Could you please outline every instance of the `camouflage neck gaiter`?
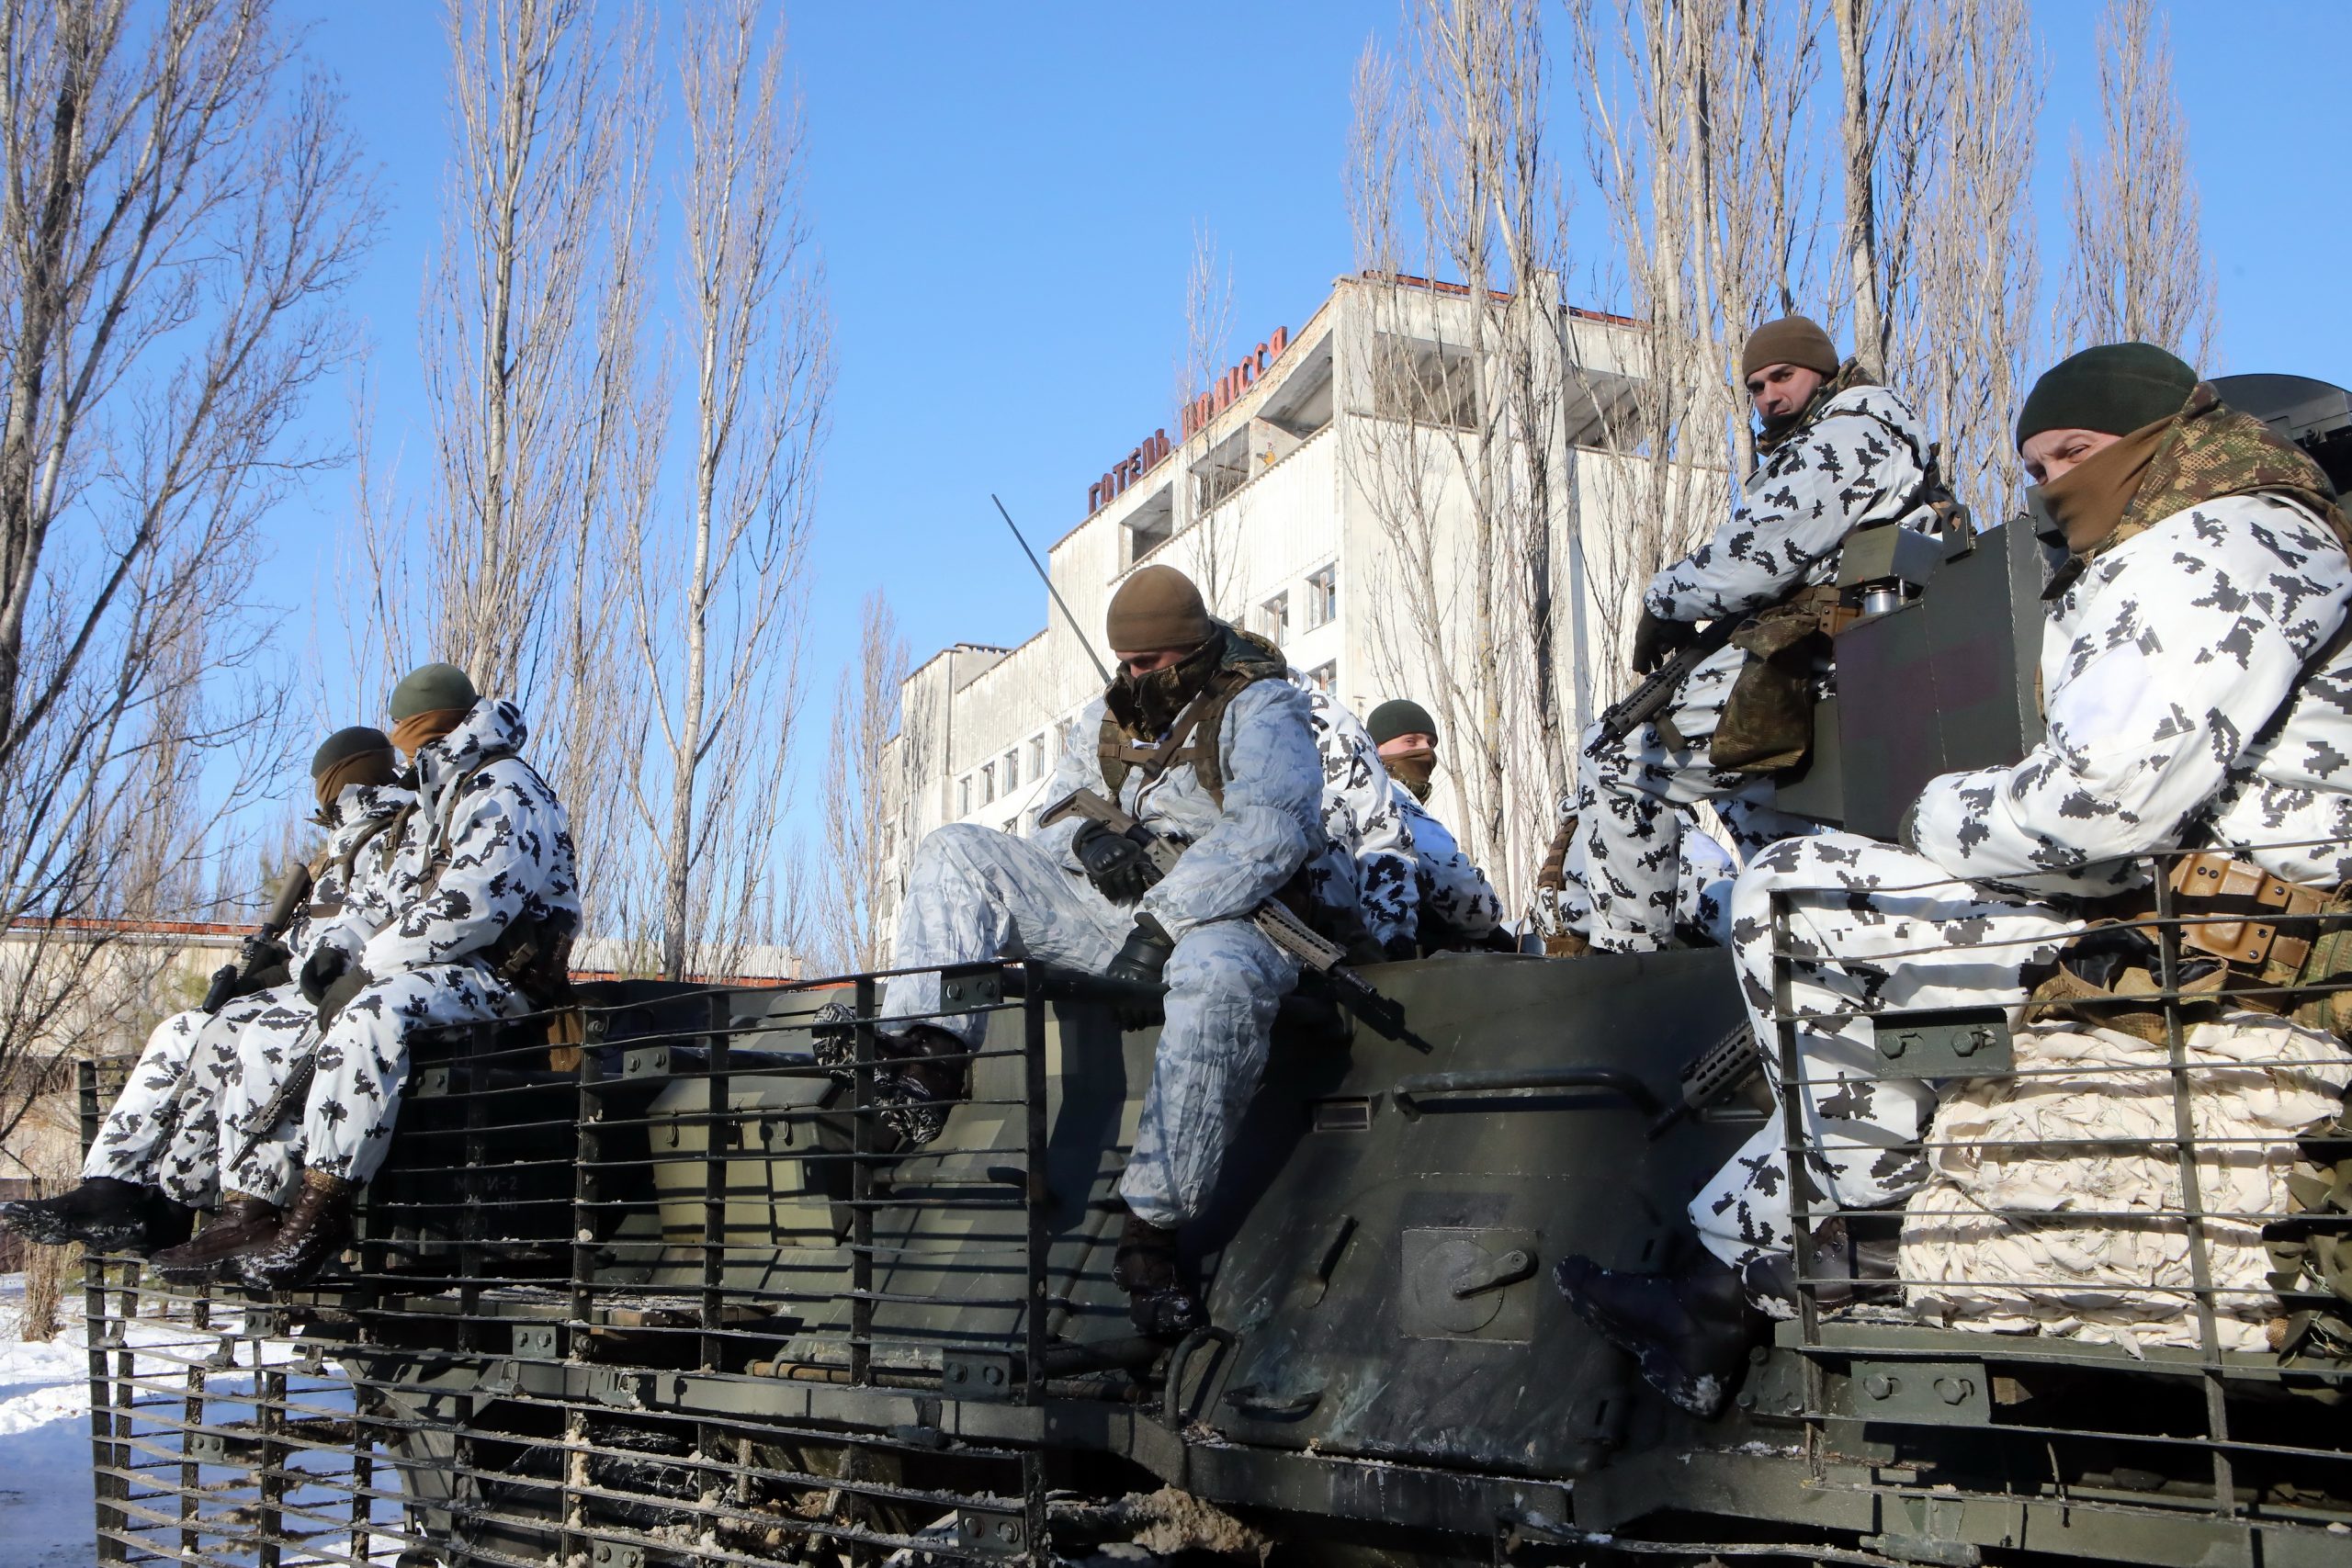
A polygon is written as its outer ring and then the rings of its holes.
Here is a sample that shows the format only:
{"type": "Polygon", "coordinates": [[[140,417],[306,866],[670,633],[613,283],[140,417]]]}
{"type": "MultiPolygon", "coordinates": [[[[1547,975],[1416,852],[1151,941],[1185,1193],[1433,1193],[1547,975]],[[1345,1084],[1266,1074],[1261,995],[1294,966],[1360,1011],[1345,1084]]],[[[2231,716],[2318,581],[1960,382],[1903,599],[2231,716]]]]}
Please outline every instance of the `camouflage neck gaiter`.
{"type": "Polygon", "coordinates": [[[1224,639],[1215,637],[1174,665],[1137,677],[1122,671],[1114,679],[1105,699],[1114,718],[1136,739],[1153,740],[1167,733],[1185,707],[1204,690],[1220,663],[1224,649],[1224,639]]]}
{"type": "Polygon", "coordinates": [[[1433,774],[1438,762],[1435,750],[1423,748],[1384,755],[1381,760],[1386,771],[1421,803],[1426,805],[1433,790],[1433,774]]]}

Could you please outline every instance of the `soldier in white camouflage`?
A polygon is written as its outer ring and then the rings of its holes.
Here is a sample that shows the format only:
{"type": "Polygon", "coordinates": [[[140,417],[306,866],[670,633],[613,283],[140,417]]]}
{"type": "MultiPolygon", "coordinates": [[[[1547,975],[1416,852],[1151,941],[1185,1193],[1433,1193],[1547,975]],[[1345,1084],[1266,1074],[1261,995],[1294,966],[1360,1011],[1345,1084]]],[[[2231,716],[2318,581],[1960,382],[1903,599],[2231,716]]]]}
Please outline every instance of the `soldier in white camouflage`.
{"type": "Polygon", "coordinates": [[[1426,950],[1514,945],[1514,939],[1504,924],[1501,900],[1481,869],[1463,852],[1450,829],[1427,808],[1438,765],[1439,733],[1436,721],[1420,704],[1406,699],[1390,699],[1374,709],[1364,724],[1392,780],[1396,808],[1407,823],[1414,863],[1418,896],[1417,946],[1426,950]]]}
{"type": "Polygon", "coordinates": [[[1801,757],[1772,718],[1804,697],[1775,698],[1779,686],[1810,682],[1826,638],[1820,634],[1845,541],[1858,530],[1888,524],[1926,527],[1935,520],[1932,450],[1918,419],[1902,398],[1839,358],[1828,336],[1809,319],[1791,317],[1758,327],[1744,346],[1742,377],[1761,425],[1758,460],[1729,518],[1699,549],[1657,571],[1646,588],[1631,652],[1635,670],[1646,675],[1695,637],[1699,623],[1734,615],[1747,624],[1685,679],[1671,708],[1613,743],[1593,729],[1579,752],[1570,863],[1590,902],[1580,913],[1591,947],[1611,952],[1649,952],[1671,943],[1688,806],[1712,801],[1743,858],[1811,826],[1774,809],[1774,773],[1801,757]]]}
{"type": "MultiPolygon", "coordinates": [[[[105,1251],[137,1246],[154,1238],[159,1196],[184,1209],[209,1210],[222,1206],[220,1101],[236,1088],[239,1038],[250,1029],[289,1039],[308,1026],[312,1010],[291,977],[318,951],[340,941],[355,889],[364,897],[375,862],[364,852],[411,796],[396,784],[392,742],[378,729],[355,726],[332,734],[314,752],[310,772],[320,809],[313,820],[329,837],[311,871],[310,891],[277,937],[279,962],[263,966],[214,1013],[195,1010],[172,1014],[156,1026],[86,1155],[81,1186],[59,1198],[0,1206],[0,1224],[44,1243],[82,1241],[105,1251]]],[[[237,1193],[225,1205],[231,1223],[243,1213],[237,1193]]]]}
{"type": "MultiPolygon", "coordinates": [[[[2020,413],[2017,439],[2066,558],[2046,592],[2040,671],[2047,735],[2020,762],[1935,778],[1905,817],[1900,848],[1840,832],[1770,847],[1736,883],[1733,923],[1740,984],[1777,1096],[1797,1093],[1806,1144],[1803,1174],[1819,1275],[1869,1278],[1871,1212],[1901,1204],[1926,1175],[1917,1140],[1936,1101],[1930,1083],[1885,1075],[1871,1018],[1881,1010],[2022,1005],[2035,983],[2083,960],[2064,944],[2120,897],[2143,900],[2148,854],[2184,848],[2224,852],[2296,886],[2331,895],[2352,876],[2352,532],[2318,466],[2252,417],[2230,410],[2186,365],[2158,347],[2132,343],[2086,349],[2041,377],[2020,413]],[[1792,1029],[1801,1086],[1779,1081],[1782,1028],[1792,1029]],[[1775,964],[1785,965],[1786,1011],[1775,1006],[1775,964]]],[[[1649,1380],[1687,1409],[1712,1415],[1732,1389],[1749,1338],[1746,1314],[1787,1314],[1795,1298],[1791,1180],[1777,1114],[1691,1204],[1690,1217],[1710,1256],[1676,1275],[1623,1275],[1570,1258],[1556,1273],[1570,1300],[1595,1327],[1636,1355],[1649,1380]]]]}
{"type": "Polygon", "coordinates": [[[298,1054],[247,1032],[234,1111],[244,1152],[225,1179],[266,1205],[247,1242],[220,1258],[219,1267],[255,1285],[277,1288],[305,1280],[339,1250],[347,1234],[353,1194],[383,1163],[420,1032],[543,1010],[569,993],[564,969],[580,911],[567,816],[549,785],[520,754],[528,732],[514,703],[481,696],[462,670],[437,662],[411,672],[391,694],[392,740],[412,757],[417,799],[390,833],[387,873],[376,897],[356,909],[356,940],[313,956],[302,982],[318,998],[313,1080],[297,1103],[279,1105],[277,1091],[299,1067],[298,1054]]]}
{"type": "MultiPolygon", "coordinates": [[[[1308,701],[1269,646],[1211,618],[1193,583],[1170,568],[1140,569],[1114,595],[1105,626],[1120,669],[1108,692],[1084,710],[1044,793],[1052,801],[1086,787],[1114,799],[1146,829],[1186,845],[1172,871],[1153,882],[1144,846],[1095,823],[1064,819],[1024,840],[976,825],[952,824],[930,833],[916,851],[890,966],[918,970],[1001,957],[1028,957],[1144,987],[1166,984],[1164,1018],[1136,1135],[1118,1190],[1129,1211],[1114,1267],[1140,1333],[1169,1337],[1201,1325],[1202,1309],[1178,1269],[1179,1230],[1202,1211],[1265,1064],[1275,1013],[1299,966],[1248,918],[1329,849],[1324,832],[1325,769],[1316,749],[1308,701]]],[[[942,1013],[937,973],[917,973],[889,982],[884,1011],[914,1021],[882,1043],[894,1066],[876,1089],[898,1102],[885,1117],[910,1143],[936,1136],[945,1104],[963,1093],[963,1058],[977,1043],[985,1019],[942,1013]]]]}
{"type": "MultiPolygon", "coordinates": [[[[1322,812],[1325,844],[1309,861],[1306,872],[1309,897],[1346,946],[1360,948],[1363,960],[1411,957],[1419,915],[1415,842],[1374,741],[1360,720],[1308,677],[1292,668],[1287,679],[1307,699],[1310,728],[1323,770],[1322,812]]],[[[1273,645],[1251,636],[1250,639],[1273,653],[1273,645]]]]}

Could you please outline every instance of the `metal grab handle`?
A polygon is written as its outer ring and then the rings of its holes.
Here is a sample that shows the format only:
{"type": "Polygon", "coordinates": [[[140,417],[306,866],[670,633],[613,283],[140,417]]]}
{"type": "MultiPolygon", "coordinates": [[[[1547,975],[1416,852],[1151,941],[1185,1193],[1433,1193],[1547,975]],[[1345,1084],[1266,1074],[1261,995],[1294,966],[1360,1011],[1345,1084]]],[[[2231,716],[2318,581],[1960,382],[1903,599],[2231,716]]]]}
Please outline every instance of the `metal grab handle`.
{"type": "Polygon", "coordinates": [[[1323,1390],[1317,1389],[1289,1398],[1267,1394],[1252,1383],[1227,1391],[1224,1400],[1244,1416],[1261,1419],[1283,1420],[1297,1419],[1308,1414],[1319,1404],[1323,1390]]]}
{"type": "Polygon", "coordinates": [[[1481,1091],[1595,1088],[1615,1091],[1645,1111],[1655,1115],[1664,1108],[1655,1091],[1638,1077],[1629,1072],[1584,1066],[1487,1070],[1418,1075],[1400,1079],[1390,1092],[1397,1108],[1409,1121],[1422,1114],[1418,1100],[1428,1096],[1481,1091]]]}

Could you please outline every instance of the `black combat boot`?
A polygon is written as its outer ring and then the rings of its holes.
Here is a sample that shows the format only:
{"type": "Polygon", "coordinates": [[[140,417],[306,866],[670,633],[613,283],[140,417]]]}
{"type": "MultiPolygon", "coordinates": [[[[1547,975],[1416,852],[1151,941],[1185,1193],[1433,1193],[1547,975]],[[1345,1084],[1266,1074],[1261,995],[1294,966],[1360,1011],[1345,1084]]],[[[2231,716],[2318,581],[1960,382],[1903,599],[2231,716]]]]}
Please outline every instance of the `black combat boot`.
{"type": "Polygon", "coordinates": [[[274,1239],[283,1216],[277,1205],[253,1196],[232,1191],[226,1194],[222,1213],[206,1224],[192,1241],[153,1254],[150,1268],[166,1280],[188,1283],[200,1282],[220,1277],[223,1261],[274,1239]]]}
{"type": "Polygon", "coordinates": [[[883,1032],[876,1039],[876,1055],[892,1066],[875,1071],[872,1100],[881,1123],[898,1135],[902,1148],[922,1147],[940,1136],[950,1109],[966,1097],[968,1049],[959,1037],[939,1027],[917,1023],[902,1032],[883,1032]]]}
{"type": "Polygon", "coordinates": [[[306,1283],[343,1250],[350,1235],[354,1184],[315,1170],[305,1169],[300,1191],[274,1231],[222,1261],[247,1284],[260,1290],[291,1289],[306,1283]]]}
{"type": "Polygon", "coordinates": [[[140,1184],[104,1177],[85,1179],[72,1191],[51,1198],[0,1203],[0,1227],[17,1233],[35,1244],[53,1246],[79,1242],[96,1252],[107,1253],[135,1249],[146,1241],[159,1192],[140,1184]]]}
{"type": "Polygon", "coordinates": [[[1635,1358],[1644,1378],[1678,1406],[1704,1419],[1717,1416],[1737,1383],[1760,1325],[1747,1299],[1740,1275],[1709,1257],[1697,1259],[1675,1274],[1640,1274],[1606,1269],[1581,1256],[1571,1256],[1555,1266],[1554,1281],[1577,1312],[1597,1333],[1635,1358]]]}
{"type": "Polygon", "coordinates": [[[1177,1339],[1207,1323],[1205,1313],[1182,1281],[1178,1266],[1178,1232],[1155,1225],[1129,1213],[1114,1259],[1113,1280],[1128,1292],[1131,1321],[1140,1336],[1156,1339],[1177,1339]]]}

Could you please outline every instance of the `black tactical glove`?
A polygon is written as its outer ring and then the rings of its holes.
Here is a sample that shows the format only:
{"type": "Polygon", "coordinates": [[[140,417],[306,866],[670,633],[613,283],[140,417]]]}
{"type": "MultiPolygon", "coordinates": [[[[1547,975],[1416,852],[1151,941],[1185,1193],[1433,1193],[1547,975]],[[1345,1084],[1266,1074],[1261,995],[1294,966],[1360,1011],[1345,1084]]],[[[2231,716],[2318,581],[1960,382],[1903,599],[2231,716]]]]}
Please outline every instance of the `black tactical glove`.
{"type": "Polygon", "coordinates": [[[1634,634],[1632,649],[1632,663],[1637,674],[1649,675],[1697,637],[1697,627],[1693,623],[1660,618],[1645,608],[1642,612],[1634,634]]]}
{"type": "MultiPolygon", "coordinates": [[[[1174,946],[1164,929],[1149,915],[1138,915],[1135,928],[1104,969],[1105,978],[1155,987],[1162,983],[1163,971],[1174,946]]],[[[1156,998],[1140,998],[1114,1005],[1114,1012],[1124,1029],[1143,1029],[1158,1020],[1159,1006],[1156,998]]]]}
{"type": "Polygon", "coordinates": [[[1383,962],[1401,962],[1413,960],[1419,956],[1419,945],[1413,937],[1399,935],[1389,938],[1382,945],[1381,954],[1383,962]]]}
{"type": "Polygon", "coordinates": [[[1088,822],[1073,839],[1071,849],[1088,878],[1102,895],[1114,904],[1129,904],[1140,898],[1150,884],[1150,863],[1144,846],[1095,822],[1088,822]]]}
{"type": "Polygon", "coordinates": [[[300,975],[299,985],[304,998],[315,1006],[320,1004],[327,990],[350,966],[349,954],[330,943],[321,943],[305,962],[300,975]]]}
{"type": "Polygon", "coordinates": [[[323,1034],[345,1006],[365,987],[372,983],[373,977],[363,968],[353,965],[345,968],[324,991],[317,1004],[316,1021],[319,1032],[323,1034]]]}

